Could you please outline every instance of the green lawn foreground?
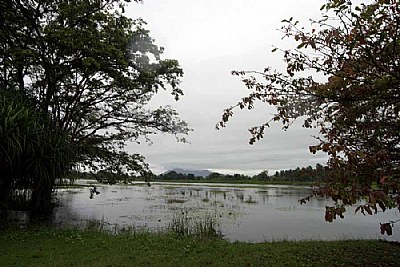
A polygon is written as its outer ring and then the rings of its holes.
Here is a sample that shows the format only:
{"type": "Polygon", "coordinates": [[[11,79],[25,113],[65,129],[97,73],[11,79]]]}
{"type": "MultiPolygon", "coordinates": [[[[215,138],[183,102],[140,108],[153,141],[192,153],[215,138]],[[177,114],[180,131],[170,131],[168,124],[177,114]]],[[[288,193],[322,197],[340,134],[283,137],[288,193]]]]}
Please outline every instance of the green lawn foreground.
{"type": "Polygon", "coordinates": [[[40,229],[6,229],[0,230],[0,266],[400,266],[400,247],[398,243],[379,241],[333,241],[329,242],[315,241],[292,242],[288,241],[252,244],[239,242],[232,243],[219,239],[213,239],[201,240],[189,237],[182,238],[172,234],[158,234],[144,233],[113,235],[98,231],[70,229],[38,228],[40,229]]]}

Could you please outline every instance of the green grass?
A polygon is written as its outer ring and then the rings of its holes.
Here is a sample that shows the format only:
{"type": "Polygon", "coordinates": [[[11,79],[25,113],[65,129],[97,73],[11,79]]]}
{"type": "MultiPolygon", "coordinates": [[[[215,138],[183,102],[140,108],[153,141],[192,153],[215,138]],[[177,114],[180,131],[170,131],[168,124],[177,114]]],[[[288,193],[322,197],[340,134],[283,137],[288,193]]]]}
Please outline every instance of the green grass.
{"type": "Polygon", "coordinates": [[[197,239],[193,237],[180,237],[170,234],[134,233],[118,235],[111,235],[100,231],[67,229],[37,228],[29,229],[10,229],[0,230],[0,260],[1,266],[399,266],[400,248],[399,244],[380,241],[338,241],[324,242],[320,241],[286,242],[288,241],[255,244],[245,243],[232,243],[219,239],[197,239]]]}

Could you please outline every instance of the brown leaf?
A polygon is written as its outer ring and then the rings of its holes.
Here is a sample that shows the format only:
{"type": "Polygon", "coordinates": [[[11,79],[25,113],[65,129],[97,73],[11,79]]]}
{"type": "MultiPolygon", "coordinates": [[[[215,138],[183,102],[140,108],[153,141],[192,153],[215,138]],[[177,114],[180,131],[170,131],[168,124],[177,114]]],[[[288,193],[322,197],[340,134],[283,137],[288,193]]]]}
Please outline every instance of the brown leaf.
{"type": "Polygon", "coordinates": [[[386,232],[388,236],[392,235],[392,227],[390,223],[383,223],[385,224],[380,224],[380,230],[382,235],[386,233],[384,232],[386,232]]]}
{"type": "Polygon", "coordinates": [[[371,215],[373,214],[371,209],[369,205],[364,205],[364,208],[370,216],[371,215]]]}
{"type": "Polygon", "coordinates": [[[371,193],[369,197],[369,203],[373,206],[377,205],[376,204],[376,199],[373,193],[371,193]]]}
{"type": "Polygon", "coordinates": [[[379,200],[377,202],[379,206],[382,210],[384,213],[386,209],[385,203],[384,205],[383,201],[379,200]]]}
{"type": "Polygon", "coordinates": [[[333,222],[333,217],[332,212],[327,210],[325,214],[325,221],[329,222],[333,222]]]}
{"type": "Polygon", "coordinates": [[[362,205],[358,206],[355,210],[355,214],[361,209],[363,209],[362,205]]]}

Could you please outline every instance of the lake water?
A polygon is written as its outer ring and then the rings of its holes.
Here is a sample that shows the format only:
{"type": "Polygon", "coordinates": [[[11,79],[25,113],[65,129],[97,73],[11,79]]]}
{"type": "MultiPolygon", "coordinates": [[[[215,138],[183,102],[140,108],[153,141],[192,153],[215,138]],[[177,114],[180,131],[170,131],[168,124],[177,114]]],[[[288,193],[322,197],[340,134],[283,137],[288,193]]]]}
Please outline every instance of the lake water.
{"type": "Polygon", "coordinates": [[[343,220],[339,218],[332,223],[325,222],[324,217],[325,205],[332,206],[333,202],[326,199],[313,199],[305,205],[299,205],[299,199],[310,194],[311,189],[307,187],[276,185],[245,185],[221,184],[194,184],[152,183],[150,187],[144,184],[136,185],[97,185],[100,194],[90,199],[89,188],[65,189],[59,190],[57,195],[61,205],[55,209],[53,216],[53,223],[65,225],[77,225],[88,220],[97,220],[121,226],[131,226],[153,230],[164,229],[174,217],[184,213],[187,218],[198,218],[206,216],[213,216],[217,218],[220,230],[225,238],[232,241],[260,242],[274,240],[310,240],[372,239],[383,239],[400,241],[400,223],[394,225],[392,236],[388,237],[380,234],[380,223],[398,220],[400,216],[397,209],[365,216],[360,213],[354,214],[354,209],[348,209],[343,220]]]}

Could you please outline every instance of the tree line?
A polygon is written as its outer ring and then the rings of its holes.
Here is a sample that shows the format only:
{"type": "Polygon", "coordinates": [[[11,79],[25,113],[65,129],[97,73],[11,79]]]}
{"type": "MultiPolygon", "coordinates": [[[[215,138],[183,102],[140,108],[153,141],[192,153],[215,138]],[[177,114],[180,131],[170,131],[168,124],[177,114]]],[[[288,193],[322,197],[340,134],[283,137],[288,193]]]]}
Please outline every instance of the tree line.
{"type": "Polygon", "coordinates": [[[169,171],[158,175],[154,174],[150,174],[148,177],[138,176],[132,176],[125,174],[117,174],[112,172],[108,172],[104,170],[95,173],[91,172],[77,172],[79,171],[70,172],[67,178],[73,182],[78,179],[88,179],[95,180],[102,183],[109,184],[114,184],[119,183],[125,184],[132,183],[136,181],[146,181],[150,182],[155,181],[185,181],[208,182],[249,182],[253,181],[268,182],[305,182],[310,183],[323,182],[327,174],[327,167],[320,164],[316,164],[315,168],[311,166],[305,167],[298,167],[295,169],[280,170],[271,175],[268,170],[264,170],[257,174],[252,176],[238,173],[234,174],[225,174],[214,172],[205,177],[195,175],[190,173],[186,174],[173,171],[169,171]]]}
{"type": "Polygon", "coordinates": [[[315,168],[311,166],[305,167],[298,167],[295,169],[281,170],[271,175],[268,170],[264,170],[257,174],[252,176],[241,174],[222,174],[217,172],[213,172],[209,175],[205,177],[197,176],[190,174],[186,174],[178,173],[174,171],[170,171],[153,177],[153,179],[160,180],[177,180],[208,181],[222,181],[226,182],[235,181],[258,181],[281,182],[319,182],[323,181],[326,176],[326,168],[320,164],[317,164],[315,168]]]}

